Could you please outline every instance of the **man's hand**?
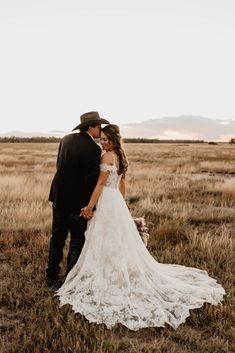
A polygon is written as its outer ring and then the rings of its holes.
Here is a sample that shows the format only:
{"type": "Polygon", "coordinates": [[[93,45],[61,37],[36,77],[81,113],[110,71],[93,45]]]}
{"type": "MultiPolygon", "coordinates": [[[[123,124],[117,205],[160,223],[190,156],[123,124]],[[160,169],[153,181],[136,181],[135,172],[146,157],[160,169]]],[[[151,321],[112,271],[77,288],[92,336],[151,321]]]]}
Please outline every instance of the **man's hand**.
{"type": "Polygon", "coordinates": [[[80,214],[80,216],[84,217],[87,221],[88,220],[92,218],[93,216],[93,212],[91,208],[87,206],[83,208],[82,207],[80,214]]]}

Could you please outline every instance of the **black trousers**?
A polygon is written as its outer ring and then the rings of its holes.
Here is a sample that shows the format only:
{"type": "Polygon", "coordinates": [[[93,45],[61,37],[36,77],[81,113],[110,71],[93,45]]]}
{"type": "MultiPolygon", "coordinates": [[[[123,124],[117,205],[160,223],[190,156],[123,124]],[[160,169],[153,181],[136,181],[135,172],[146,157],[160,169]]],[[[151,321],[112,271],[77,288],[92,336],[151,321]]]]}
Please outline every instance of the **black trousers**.
{"type": "Polygon", "coordinates": [[[49,251],[48,265],[46,269],[46,273],[48,278],[52,279],[56,279],[60,272],[60,264],[63,258],[63,249],[69,232],[71,237],[70,242],[69,250],[67,260],[67,267],[66,274],[71,270],[76,263],[82,250],[85,240],[85,235],[84,235],[87,226],[87,222],[84,218],[79,216],[79,212],[63,210],[52,204],[52,235],[50,240],[49,251]]]}

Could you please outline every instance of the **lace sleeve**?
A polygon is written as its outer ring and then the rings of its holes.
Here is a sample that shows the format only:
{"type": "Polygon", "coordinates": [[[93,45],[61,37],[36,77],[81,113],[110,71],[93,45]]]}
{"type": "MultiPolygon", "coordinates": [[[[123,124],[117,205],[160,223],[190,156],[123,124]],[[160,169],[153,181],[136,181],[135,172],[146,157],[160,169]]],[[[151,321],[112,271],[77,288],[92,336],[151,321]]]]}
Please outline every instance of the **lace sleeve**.
{"type": "Polygon", "coordinates": [[[108,172],[112,171],[116,171],[116,166],[114,165],[103,164],[105,163],[101,164],[100,165],[100,170],[105,172],[110,171],[108,172]]]}

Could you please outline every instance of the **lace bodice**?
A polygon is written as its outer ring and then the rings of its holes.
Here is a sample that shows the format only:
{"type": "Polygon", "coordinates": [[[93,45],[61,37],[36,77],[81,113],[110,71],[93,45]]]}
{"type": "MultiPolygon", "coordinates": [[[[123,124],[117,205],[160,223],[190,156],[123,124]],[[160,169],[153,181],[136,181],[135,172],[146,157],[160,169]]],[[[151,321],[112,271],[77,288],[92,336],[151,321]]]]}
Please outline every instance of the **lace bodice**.
{"type": "Polygon", "coordinates": [[[117,168],[115,164],[114,165],[110,165],[102,163],[101,165],[100,163],[100,170],[105,172],[109,172],[109,173],[105,186],[108,187],[114,188],[118,188],[119,183],[121,178],[121,175],[118,175],[117,170],[117,168]]]}

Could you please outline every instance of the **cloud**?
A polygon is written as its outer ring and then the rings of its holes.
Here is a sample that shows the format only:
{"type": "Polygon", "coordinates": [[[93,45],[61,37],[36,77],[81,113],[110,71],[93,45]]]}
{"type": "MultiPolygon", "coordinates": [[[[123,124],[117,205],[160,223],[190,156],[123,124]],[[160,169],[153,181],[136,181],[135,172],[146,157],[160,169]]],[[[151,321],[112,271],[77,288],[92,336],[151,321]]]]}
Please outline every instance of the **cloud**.
{"type": "Polygon", "coordinates": [[[122,133],[124,137],[140,137],[166,139],[193,139],[222,141],[228,141],[231,137],[235,135],[235,120],[216,120],[200,116],[184,115],[176,117],[164,117],[160,119],[153,119],[133,124],[126,124],[121,127],[122,133]]]}
{"type": "Polygon", "coordinates": [[[201,134],[198,134],[190,132],[183,132],[172,130],[168,130],[164,131],[164,134],[157,136],[153,136],[154,138],[165,139],[171,139],[182,140],[186,139],[195,140],[202,140],[203,138],[201,134]]]}
{"type": "MultiPolygon", "coordinates": [[[[182,115],[177,117],[164,117],[160,119],[153,119],[141,122],[121,125],[121,132],[123,137],[140,138],[153,138],[164,139],[187,140],[222,141],[229,141],[231,137],[235,137],[235,120],[216,120],[200,116],[182,115]]],[[[10,131],[0,135],[0,137],[9,136],[18,136],[25,137],[42,136],[46,137],[53,136],[62,137],[67,133],[63,131],[54,130],[47,132],[36,132],[10,131]]]]}

